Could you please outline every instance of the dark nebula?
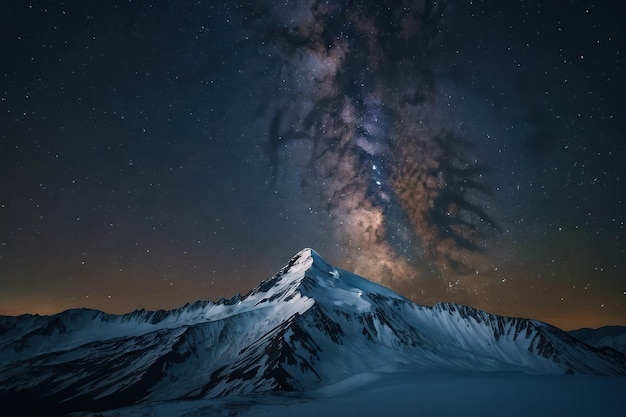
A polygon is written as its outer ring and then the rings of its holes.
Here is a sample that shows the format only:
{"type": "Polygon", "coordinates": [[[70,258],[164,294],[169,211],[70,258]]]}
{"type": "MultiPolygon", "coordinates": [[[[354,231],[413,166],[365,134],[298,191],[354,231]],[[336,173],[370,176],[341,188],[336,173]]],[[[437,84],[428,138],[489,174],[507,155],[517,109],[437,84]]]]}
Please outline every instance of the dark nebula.
{"type": "Polygon", "coordinates": [[[281,160],[290,156],[285,149],[294,145],[307,154],[306,163],[299,167],[305,199],[329,215],[338,241],[346,251],[352,267],[391,286],[395,280],[410,281],[437,274],[440,268],[451,267],[454,273],[467,274],[476,270],[475,255],[481,253],[497,225],[484,208],[483,199],[492,192],[481,176],[488,166],[477,160],[470,143],[447,125],[445,116],[436,111],[437,80],[430,65],[436,58],[442,7],[426,1],[318,2],[295,2],[281,10],[282,20],[275,21],[275,15],[259,14],[252,26],[265,33],[277,46],[271,55],[277,62],[275,78],[283,86],[266,108],[273,115],[268,134],[268,156],[275,176],[293,174],[280,169],[281,160]]]}

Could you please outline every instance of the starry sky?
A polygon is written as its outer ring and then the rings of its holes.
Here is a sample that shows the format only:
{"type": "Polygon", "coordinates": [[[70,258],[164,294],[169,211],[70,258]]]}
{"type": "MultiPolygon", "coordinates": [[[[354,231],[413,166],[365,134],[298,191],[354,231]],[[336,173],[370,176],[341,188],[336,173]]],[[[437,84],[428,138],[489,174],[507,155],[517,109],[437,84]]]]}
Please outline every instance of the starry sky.
{"type": "Polygon", "coordinates": [[[82,306],[119,314],[138,309],[171,309],[196,300],[216,300],[244,293],[279,270],[300,249],[311,246],[329,262],[390,287],[422,305],[451,300],[499,314],[540,319],[566,329],[626,323],[626,114],[626,30],[623,24],[624,6],[618,1],[531,2],[395,0],[329,1],[119,1],[75,0],[62,2],[26,1],[3,3],[0,74],[0,315],[49,314],[82,306]]]}

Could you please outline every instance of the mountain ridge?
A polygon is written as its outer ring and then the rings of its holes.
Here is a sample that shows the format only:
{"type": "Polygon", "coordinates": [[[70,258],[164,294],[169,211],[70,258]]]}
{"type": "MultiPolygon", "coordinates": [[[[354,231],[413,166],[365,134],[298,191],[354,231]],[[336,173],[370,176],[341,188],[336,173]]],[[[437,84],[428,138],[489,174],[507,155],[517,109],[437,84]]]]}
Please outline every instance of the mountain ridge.
{"type": "Polygon", "coordinates": [[[301,392],[316,390],[373,369],[409,366],[427,371],[440,370],[472,372],[507,371],[549,375],[570,373],[626,375],[626,356],[618,352],[592,348],[554,327],[539,321],[499,316],[458,304],[440,303],[431,307],[421,306],[378,284],[327,263],[314,250],[307,248],[297,253],[279,272],[244,295],[214,302],[200,301],[173,310],[152,312],[141,310],[119,316],[86,309],[66,311],[53,316],[0,317],[0,400],[43,398],[63,412],[85,409],[96,410],[112,404],[118,406],[141,402],[210,398],[272,391],[301,392]]]}
{"type": "Polygon", "coordinates": [[[598,348],[611,348],[626,354],[626,326],[604,326],[596,329],[585,328],[569,331],[568,334],[589,345],[598,348]]]}

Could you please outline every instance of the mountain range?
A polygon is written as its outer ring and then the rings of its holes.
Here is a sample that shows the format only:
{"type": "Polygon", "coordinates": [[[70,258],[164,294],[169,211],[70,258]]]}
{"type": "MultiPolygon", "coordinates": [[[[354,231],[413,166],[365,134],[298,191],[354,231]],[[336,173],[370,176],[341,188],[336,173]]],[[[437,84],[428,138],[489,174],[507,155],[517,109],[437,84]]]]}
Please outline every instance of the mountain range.
{"type": "Polygon", "coordinates": [[[214,302],[201,301],[168,311],[136,311],[122,316],[86,309],[76,309],[49,316],[29,315],[0,317],[0,402],[17,411],[15,415],[63,415],[74,412],[107,410],[139,403],[252,395],[265,392],[312,392],[372,370],[411,368],[423,372],[512,372],[537,375],[587,374],[600,375],[626,375],[626,355],[610,347],[594,347],[559,329],[540,321],[499,316],[469,307],[450,303],[422,306],[386,288],[327,263],[311,248],[298,253],[275,275],[244,295],[214,302]]]}

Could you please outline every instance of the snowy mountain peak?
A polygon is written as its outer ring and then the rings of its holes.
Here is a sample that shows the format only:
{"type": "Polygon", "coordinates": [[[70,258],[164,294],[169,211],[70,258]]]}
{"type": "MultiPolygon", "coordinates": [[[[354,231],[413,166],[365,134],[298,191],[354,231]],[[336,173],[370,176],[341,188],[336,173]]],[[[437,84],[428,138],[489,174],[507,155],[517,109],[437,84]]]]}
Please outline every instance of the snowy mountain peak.
{"type": "Polygon", "coordinates": [[[407,299],[388,289],[354,274],[336,267],[328,263],[313,249],[305,248],[292,257],[290,261],[273,278],[262,282],[259,286],[243,297],[243,300],[247,300],[251,297],[259,298],[263,295],[262,301],[290,301],[297,297],[302,297],[310,302],[334,309],[356,310],[361,312],[371,310],[373,303],[372,298],[386,298],[407,301],[407,299]]]}
{"type": "Polygon", "coordinates": [[[326,262],[317,252],[310,248],[305,248],[293,256],[286,266],[284,266],[274,278],[278,277],[282,280],[301,280],[306,277],[318,279],[333,278],[338,278],[338,272],[336,268],[326,262]],[[307,273],[310,269],[312,271],[307,275],[307,273]]]}
{"type": "Polygon", "coordinates": [[[51,316],[0,317],[0,401],[11,406],[30,405],[23,415],[51,415],[50,408],[58,415],[85,409],[95,410],[143,402],[219,397],[271,391],[308,391],[321,389],[377,369],[415,369],[471,372],[502,371],[535,374],[562,374],[569,373],[626,375],[626,356],[614,350],[598,350],[576,340],[560,330],[541,322],[493,315],[470,307],[443,303],[431,307],[421,306],[388,289],[328,263],[312,249],[308,248],[297,253],[278,273],[243,296],[215,302],[201,301],[174,310],[153,312],[139,310],[134,313],[118,316],[91,310],[71,310],[51,316]]]}

